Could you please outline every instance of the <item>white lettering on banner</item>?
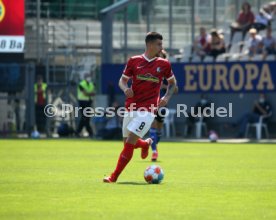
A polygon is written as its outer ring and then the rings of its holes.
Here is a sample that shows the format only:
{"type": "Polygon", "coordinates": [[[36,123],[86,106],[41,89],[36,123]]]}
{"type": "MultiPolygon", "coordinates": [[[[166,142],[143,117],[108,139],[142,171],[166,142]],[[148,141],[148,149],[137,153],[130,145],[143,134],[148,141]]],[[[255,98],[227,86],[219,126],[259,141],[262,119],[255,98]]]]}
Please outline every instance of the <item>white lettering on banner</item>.
{"type": "Polygon", "coordinates": [[[23,36],[0,36],[0,53],[15,52],[23,52],[24,48],[25,41],[25,37],[23,36]]]}
{"type": "Polygon", "coordinates": [[[185,74],[185,78],[184,91],[189,91],[189,92],[201,90],[202,91],[232,91],[237,92],[245,90],[246,91],[255,91],[267,90],[271,91],[275,90],[275,86],[272,79],[270,67],[268,63],[262,63],[260,67],[258,65],[249,63],[244,66],[238,63],[232,65],[227,68],[229,66],[222,64],[193,65],[185,65],[184,70],[185,74]]]}

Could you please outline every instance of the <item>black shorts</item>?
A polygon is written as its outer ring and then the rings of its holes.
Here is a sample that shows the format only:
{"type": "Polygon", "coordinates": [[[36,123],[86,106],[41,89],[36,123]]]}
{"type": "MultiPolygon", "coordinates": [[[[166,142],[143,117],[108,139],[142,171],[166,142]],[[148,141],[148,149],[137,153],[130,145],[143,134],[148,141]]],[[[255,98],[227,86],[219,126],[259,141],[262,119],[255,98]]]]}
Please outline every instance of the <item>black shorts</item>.
{"type": "Polygon", "coordinates": [[[163,123],[165,118],[168,113],[168,109],[165,107],[160,108],[157,112],[156,115],[155,119],[159,122],[162,123],[163,123]]]}

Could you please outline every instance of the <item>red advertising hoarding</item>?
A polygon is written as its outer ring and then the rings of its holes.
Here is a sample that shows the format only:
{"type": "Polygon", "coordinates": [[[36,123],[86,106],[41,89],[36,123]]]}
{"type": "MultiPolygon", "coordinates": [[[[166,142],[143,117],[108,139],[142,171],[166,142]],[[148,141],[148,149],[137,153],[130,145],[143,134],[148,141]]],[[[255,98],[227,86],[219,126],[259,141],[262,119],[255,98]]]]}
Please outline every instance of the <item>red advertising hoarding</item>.
{"type": "Polygon", "coordinates": [[[10,53],[15,52],[13,53],[23,52],[24,48],[25,39],[24,34],[24,23],[25,17],[24,4],[24,0],[0,0],[0,52],[3,53],[10,53]]]}

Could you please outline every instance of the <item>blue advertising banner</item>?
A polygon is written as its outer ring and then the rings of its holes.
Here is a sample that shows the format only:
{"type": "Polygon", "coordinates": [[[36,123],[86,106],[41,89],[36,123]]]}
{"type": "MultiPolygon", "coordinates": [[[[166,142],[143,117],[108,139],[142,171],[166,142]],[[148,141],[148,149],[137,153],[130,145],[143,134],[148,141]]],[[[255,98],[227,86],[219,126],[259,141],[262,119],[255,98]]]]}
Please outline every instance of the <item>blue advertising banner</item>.
{"type": "MultiPolygon", "coordinates": [[[[264,62],[260,61],[258,62],[235,62],[213,63],[180,63],[172,64],[172,68],[177,80],[179,88],[179,93],[229,93],[252,92],[256,93],[261,92],[276,92],[276,62],[274,61],[264,62]]],[[[124,64],[102,64],[102,92],[107,94],[107,88],[109,81],[114,83],[116,94],[120,92],[118,85],[118,81],[124,68],[124,64]]]]}

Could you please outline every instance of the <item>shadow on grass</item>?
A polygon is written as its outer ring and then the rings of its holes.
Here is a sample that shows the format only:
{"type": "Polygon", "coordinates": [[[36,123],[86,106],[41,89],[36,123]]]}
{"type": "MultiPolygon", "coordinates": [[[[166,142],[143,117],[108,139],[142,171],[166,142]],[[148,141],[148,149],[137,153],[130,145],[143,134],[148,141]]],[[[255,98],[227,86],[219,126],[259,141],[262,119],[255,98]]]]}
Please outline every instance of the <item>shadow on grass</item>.
{"type": "Polygon", "coordinates": [[[140,182],[117,182],[117,184],[126,185],[150,185],[148,183],[140,182]]]}
{"type": "Polygon", "coordinates": [[[158,165],[158,163],[162,163],[163,162],[159,160],[155,161],[143,160],[139,161],[136,162],[143,163],[152,163],[158,165]]]}

